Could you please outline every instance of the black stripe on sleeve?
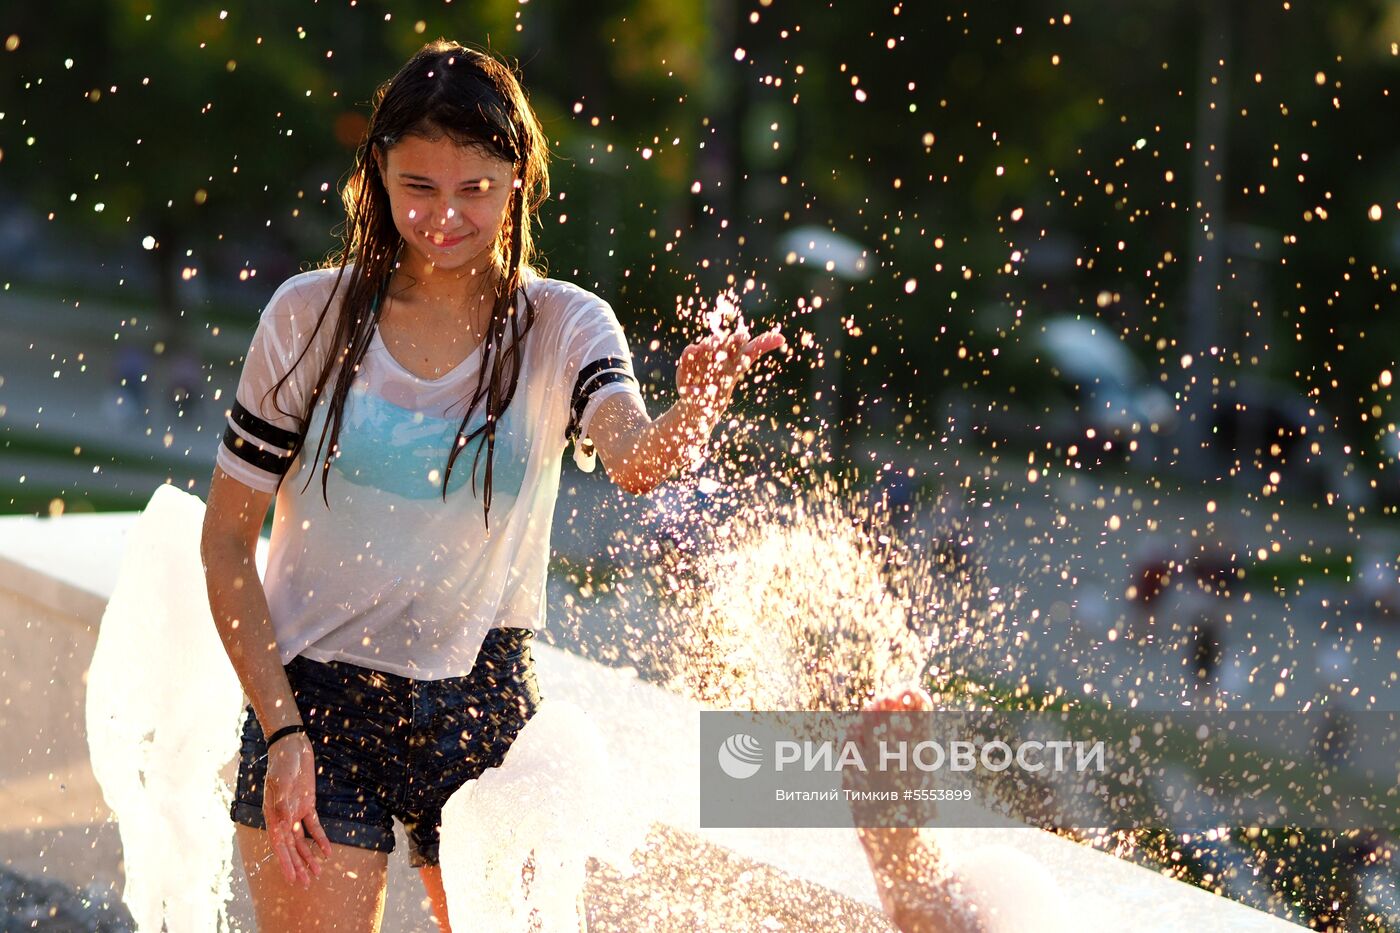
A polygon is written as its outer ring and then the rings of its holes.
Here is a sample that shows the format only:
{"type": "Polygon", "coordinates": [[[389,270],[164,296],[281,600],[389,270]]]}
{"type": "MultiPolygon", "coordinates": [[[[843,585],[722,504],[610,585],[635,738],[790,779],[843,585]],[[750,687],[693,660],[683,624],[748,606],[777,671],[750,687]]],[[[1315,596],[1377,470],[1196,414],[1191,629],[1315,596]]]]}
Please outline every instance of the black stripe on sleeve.
{"type": "Polygon", "coordinates": [[[298,434],[278,427],[257,416],[247,409],[235,398],[230,414],[232,421],[250,436],[271,446],[293,451],[298,447],[300,438],[298,434]]]}
{"type": "Polygon", "coordinates": [[[232,453],[252,466],[270,474],[280,476],[285,475],[293,458],[292,453],[280,454],[260,448],[237,433],[230,423],[224,434],[223,443],[232,453]]]}
{"type": "Polygon", "coordinates": [[[628,372],[621,370],[608,370],[593,377],[584,392],[577,396],[574,403],[570,421],[566,434],[567,439],[572,440],[576,438],[580,427],[578,423],[589,400],[597,391],[604,386],[618,382],[627,381],[637,384],[637,380],[628,372]]]}
{"type": "Polygon", "coordinates": [[[628,362],[624,359],[617,357],[608,357],[593,361],[582,368],[573,388],[571,406],[575,406],[589,380],[596,374],[610,369],[629,370],[628,362]]]}

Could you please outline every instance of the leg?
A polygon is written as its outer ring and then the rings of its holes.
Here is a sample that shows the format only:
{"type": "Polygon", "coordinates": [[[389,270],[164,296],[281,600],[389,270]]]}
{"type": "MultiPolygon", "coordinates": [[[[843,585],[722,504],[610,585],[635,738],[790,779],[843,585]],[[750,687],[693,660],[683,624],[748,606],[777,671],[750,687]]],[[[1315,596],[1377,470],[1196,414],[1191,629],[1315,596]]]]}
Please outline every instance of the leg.
{"type": "MultiPolygon", "coordinates": [[[[420,874],[431,905],[433,918],[442,933],[451,933],[446,895],[440,865],[425,865],[420,867],[420,874]]],[[[528,897],[529,883],[533,876],[533,860],[528,860],[522,868],[522,880],[528,897]]]]}
{"type": "MultiPolygon", "coordinates": [[[[985,928],[973,905],[967,902],[960,882],[947,868],[941,852],[932,841],[921,836],[919,829],[911,826],[863,826],[858,823],[856,831],[867,857],[886,916],[901,933],[983,933],[985,928]]],[[[879,697],[864,707],[867,712],[887,713],[927,711],[932,709],[932,699],[922,690],[906,690],[879,697]]],[[[915,736],[913,723],[894,719],[882,725],[896,737],[907,741],[915,736]]],[[[851,733],[862,746],[873,741],[869,724],[860,724],[851,733]]]]}
{"type": "Polygon", "coordinates": [[[310,891],[287,883],[268,844],[266,831],[239,824],[236,828],[238,844],[254,905],[258,931],[265,933],[378,933],[383,915],[387,877],[387,857],[385,853],[358,847],[332,843],[332,858],[323,865],[322,874],[313,880],[310,891]]]}
{"type": "Polygon", "coordinates": [[[420,872],[431,906],[433,918],[442,933],[451,933],[451,928],[448,919],[446,894],[442,879],[441,866],[421,866],[420,872]]]}

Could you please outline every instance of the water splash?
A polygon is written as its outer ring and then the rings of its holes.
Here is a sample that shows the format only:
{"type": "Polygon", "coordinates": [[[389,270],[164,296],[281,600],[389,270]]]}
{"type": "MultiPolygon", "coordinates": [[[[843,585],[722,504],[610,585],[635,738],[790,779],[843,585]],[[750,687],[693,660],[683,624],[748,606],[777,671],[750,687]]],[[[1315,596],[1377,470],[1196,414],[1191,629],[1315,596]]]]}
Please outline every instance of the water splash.
{"type": "Polygon", "coordinates": [[[131,529],[119,576],[102,620],[87,681],[86,724],[91,764],[106,802],[119,824],[126,880],[123,899],[140,931],[212,931],[229,929],[224,907],[230,898],[234,827],[227,814],[232,793],[219,771],[237,752],[242,689],[223,649],[210,614],[198,546],[205,508],[199,498],[162,484],[131,529]]]}
{"type": "Polygon", "coordinates": [[[454,793],[443,809],[440,850],[449,917],[470,918],[471,929],[482,931],[578,930],[587,859],[594,856],[629,874],[631,870],[630,853],[644,842],[647,823],[629,815],[623,803],[614,799],[610,757],[597,727],[581,709],[569,703],[546,700],[520,731],[501,766],[489,770],[454,793]]]}
{"type": "MultiPolygon", "coordinates": [[[[1004,606],[987,600],[970,544],[952,524],[926,542],[905,540],[891,522],[887,502],[862,503],[839,478],[825,477],[793,490],[755,482],[742,492],[742,505],[703,541],[653,566],[651,586],[658,600],[658,636],[652,641],[652,663],[670,688],[716,709],[852,711],[874,696],[907,685],[948,677],[959,645],[999,629],[1004,606]]],[[[694,528],[706,526],[705,506],[692,504],[676,521],[694,528]]]]}

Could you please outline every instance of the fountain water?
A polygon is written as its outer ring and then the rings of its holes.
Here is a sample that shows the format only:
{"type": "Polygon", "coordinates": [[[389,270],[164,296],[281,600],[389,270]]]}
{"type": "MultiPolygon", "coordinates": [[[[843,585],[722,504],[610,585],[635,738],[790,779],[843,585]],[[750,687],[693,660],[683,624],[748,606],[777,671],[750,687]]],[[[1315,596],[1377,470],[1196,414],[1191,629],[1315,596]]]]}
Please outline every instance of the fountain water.
{"type": "Polygon", "coordinates": [[[583,711],[572,704],[546,699],[517,737],[501,767],[489,770],[457,791],[444,806],[440,849],[450,916],[472,918],[472,929],[484,931],[520,931],[537,922],[541,930],[570,930],[578,927],[579,896],[585,883],[585,860],[594,856],[628,872],[631,868],[630,853],[644,842],[648,823],[611,792],[610,757],[597,728],[583,711]]]}
{"type": "Polygon", "coordinates": [[[210,616],[198,546],[204,511],[203,502],[166,484],[158,488],[130,535],[119,577],[104,614],[87,680],[86,722],[91,764],[106,802],[119,823],[126,881],[123,898],[140,931],[214,931],[228,928],[224,905],[230,899],[234,827],[227,814],[232,793],[219,772],[237,751],[243,693],[210,616]]]}

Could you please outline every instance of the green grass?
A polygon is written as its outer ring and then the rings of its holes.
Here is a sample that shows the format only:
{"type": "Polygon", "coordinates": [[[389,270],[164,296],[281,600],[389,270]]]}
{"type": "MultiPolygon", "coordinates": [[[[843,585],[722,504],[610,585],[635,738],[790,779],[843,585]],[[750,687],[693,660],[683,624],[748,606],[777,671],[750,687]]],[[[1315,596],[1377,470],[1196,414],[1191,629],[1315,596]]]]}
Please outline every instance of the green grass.
{"type": "Polygon", "coordinates": [[[62,500],[65,513],[138,511],[145,506],[147,500],[134,493],[84,491],[75,495],[72,491],[25,482],[25,484],[0,487],[0,513],[14,515],[26,515],[49,516],[53,500],[62,500]]]}
{"type": "MultiPolygon", "coordinates": [[[[65,304],[73,313],[98,316],[87,304],[104,305],[115,309],[129,317],[143,318],[154,314],[155,295],[133,287],[101,288],[77,283],[59,284],[48,281],[19,280],[12,278],[0,286],[14,294],[31,298],[48,299],[65,304]],[[72,307],[74,300],[78,302],[77,308],[72,307]]],[[[257,293],[250,287],[248,305],[230,305],[211,299],[206,299],[197,305],[198,318],[210,324],[234,330],[245,330],[250,333],[255,325],[259,309],[257,293]]]]}
{"type": "MultiPolygon", "coordinates": [[[[11,455],[28,455],[62,462],[69,465],[98,466],[105,468],[112,466],[134,469],[170,472],[173,476],[189,472],[190,463],[188,458],[176,456],[164,457],[154,453],[135,455],[129,450],[92,442],[75,443],[70,440],[61,440],[36,433],[10,434],[0,444],[0,450],[11,455]],[[80,448],[80,452],[75,454],[75,448],[80,448]]],[[[208,470],[212,473],[212,462],[208,470]]]]}
{"type": "Polygon", "coordinates": [[[1305,554],[1286,554],[1272,556],[1266,561],[1254,561],[1245,566],[1244,585],[1249,588],[1278,587],[1289,588],[1303,582],[1314,582],[1325,580],[1339,584],[1350,582],[1351,575],[1360,568],[1352,559],[1352,554],[1334,549],[1332,554],[1309,555],[1305,554]]]}

